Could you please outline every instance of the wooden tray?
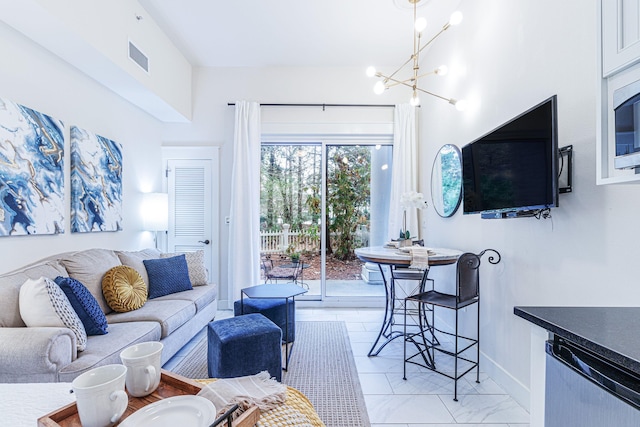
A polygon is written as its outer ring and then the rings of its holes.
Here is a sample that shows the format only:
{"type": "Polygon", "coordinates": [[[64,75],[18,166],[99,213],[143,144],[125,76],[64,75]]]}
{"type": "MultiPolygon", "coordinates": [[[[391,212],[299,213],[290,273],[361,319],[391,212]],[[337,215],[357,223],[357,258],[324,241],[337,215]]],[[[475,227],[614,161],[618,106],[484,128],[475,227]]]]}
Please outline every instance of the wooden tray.
{"type": "MultiPolygon", "coordinates": [[[[160,384],[157,389],[152,394],[142,397],[137,397],[129,396],[128,406],[120,420],[121,422],[130,415],[145,406],[156,401],[173,396],[184,395],[196,395],[203,387],[203,385],[193,380],[170,372],[162,369],[160,384]]],[[[38,427],[81,427],[81,425],[75,401],[38,419],[38,427]]],[[[232,422],[233,427],[251,427],[255,425],[259,418],[259,412],[258,408],[252,408],[246,411],[239,417],[232,422]]],[[[119,422],[115,424],[117,426],[119,422]]],[[[226,423],[220,425],[226,425],[226,423]]]]}

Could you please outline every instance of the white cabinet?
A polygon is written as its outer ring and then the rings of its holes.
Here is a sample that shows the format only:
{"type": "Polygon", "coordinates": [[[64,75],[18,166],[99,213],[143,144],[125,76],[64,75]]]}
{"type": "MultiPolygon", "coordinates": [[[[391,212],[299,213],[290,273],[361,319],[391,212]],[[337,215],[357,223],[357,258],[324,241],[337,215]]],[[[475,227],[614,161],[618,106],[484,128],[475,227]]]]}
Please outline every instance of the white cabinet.
{"type": "Polygon", "coordinates": [[[600,54],[598,58],[599,71],[597,79],[596,111],[596,156],[597,160],[596,169],[596,181],[598,185],[627,182],[640,181],[640,173],[636,173],[634,169],[618,169],[614,168],[615,148],[614,93],[627,85],[640,81],[640,0],[599,0],[599,15],[600,31],[598,31],[598,46],[600,54]]]}
{"type": "Polygon", "coordinates": [[[640,57],[640,0],[602,0],[602,64],[603,76],[606,77],[623,69],[639,61],[640,57]]]}

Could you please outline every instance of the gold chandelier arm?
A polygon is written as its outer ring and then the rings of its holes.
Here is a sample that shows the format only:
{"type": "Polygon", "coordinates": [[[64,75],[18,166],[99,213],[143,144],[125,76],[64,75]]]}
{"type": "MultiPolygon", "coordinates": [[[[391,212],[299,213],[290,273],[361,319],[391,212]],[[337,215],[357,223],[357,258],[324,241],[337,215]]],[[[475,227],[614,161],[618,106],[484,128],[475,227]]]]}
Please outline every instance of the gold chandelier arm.
{"type": "Polygon", "coordinates": [[[425,73],[418,76],[416,77],[419,79],[433,74],[437,74],[437,72],[435,71],[431,71],[426,73],[425,73]]]}
{"type": "Polygon", "coordinates": [[[394,82],[394,84],[387,86],[390,87],[391,87],[399,85],[403,85],[408,87],[413,88],[413,83],[409,84],[408,82],[413,82],[413,78],[408,79],[403,81],[398,80],[391,77],[387,77],[386,80],[394,82]]]}
{"type": "Polygon", "coordinates": [[[443,33],[451,26],[448,23],[425,44],[420,48],[419,49],[417,53],[419,53],[423,50],[438,38],[443,33]]]}
{"type": "Polygon", "coordinates": [[[413,60],[414,56],[413,55],[405,62],[388,77],[381,75],[381,77],[385,78],[385,84],[387,80],[392,80],[392,77],[398,73],[408,64],[413,60]]]}
{"type": "Polygon", "coordinates": [[[418,87],[414,88],[419,91],[430,95],[446,101],[450,103],[453,101],[455,102],[453,99],[447,98],[439,95],[432,92],[427,91],[418,87]]]}

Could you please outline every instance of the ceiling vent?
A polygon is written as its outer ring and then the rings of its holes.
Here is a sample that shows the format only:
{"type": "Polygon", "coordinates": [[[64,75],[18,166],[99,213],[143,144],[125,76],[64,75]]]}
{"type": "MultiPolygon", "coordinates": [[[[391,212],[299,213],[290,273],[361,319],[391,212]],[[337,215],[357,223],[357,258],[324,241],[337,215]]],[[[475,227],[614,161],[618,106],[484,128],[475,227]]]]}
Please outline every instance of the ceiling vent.
{"type": "Polygon", "coordinates": [[[146,72],[149,73],[149,60],[147,56],[130,41],[129,42],[129,58],[133,60],[137,64],[146,72]]]}

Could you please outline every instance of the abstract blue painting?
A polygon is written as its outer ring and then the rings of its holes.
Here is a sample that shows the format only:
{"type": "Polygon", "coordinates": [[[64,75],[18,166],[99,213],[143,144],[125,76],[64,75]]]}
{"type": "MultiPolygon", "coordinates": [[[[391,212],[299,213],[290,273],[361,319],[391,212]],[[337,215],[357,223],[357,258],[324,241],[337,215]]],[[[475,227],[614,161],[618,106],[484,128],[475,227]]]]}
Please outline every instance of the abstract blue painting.
{"type": "Polygon", "coordinates": [[[0,99],[0,236],[46,234],[64,233],[64,126],[62,122],[47,115],[5,99],[0,99]]]}
{"type": "Polygon", "coordinates": [[[120,144],[76,126],[71,126],[70,131],[71,153],[71,232],[118,231],[122,230],[122,152],[120,144]]]}

